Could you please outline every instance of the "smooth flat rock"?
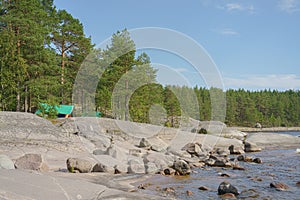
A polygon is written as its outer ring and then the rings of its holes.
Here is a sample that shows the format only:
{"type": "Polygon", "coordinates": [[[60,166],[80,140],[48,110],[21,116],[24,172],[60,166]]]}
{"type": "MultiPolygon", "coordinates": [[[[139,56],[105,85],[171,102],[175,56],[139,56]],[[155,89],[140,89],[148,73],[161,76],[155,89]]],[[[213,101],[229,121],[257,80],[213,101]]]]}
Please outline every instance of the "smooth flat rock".
{"type": "Polygon", "coordinates": [[[74,176],[62,177],[53,173],[48,173],[44,174],[38,173],[34,173],[26,171],[18,170],[0,170],[0,186],[1,184],[0,193],[1,197],[5,199],[44,199],[44,200],[61,199],[123,199],[127,200],[132,199],[156,199],[159,197],[144,194],[136,193],[130,193],[115,189],[110,189],[103,185],[90,182],[82,178],[78,178],[76,173],[72,175],[74,176]]]}
{"type": "Polygon", "coordinates": [[[262,133],[253,133],[249,134],[246,140],[246,142],[251,142],[256,144],[261,147],[270,148],[289,148],[294,147],[296,148],[300,146],[300,137],[298,137],[286,134],[270,133],[266,133],[260,132],[262,133]]]}

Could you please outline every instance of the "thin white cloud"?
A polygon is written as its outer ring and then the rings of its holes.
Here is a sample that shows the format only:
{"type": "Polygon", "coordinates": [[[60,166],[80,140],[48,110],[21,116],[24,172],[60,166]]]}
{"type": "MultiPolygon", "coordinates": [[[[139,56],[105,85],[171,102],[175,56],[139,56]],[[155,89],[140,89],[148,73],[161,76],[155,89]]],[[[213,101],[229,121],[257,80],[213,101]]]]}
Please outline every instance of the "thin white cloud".
{"type": "Polygon", "coordinates": [[[227,28],[222,30],[221,29],[220,34],[225,35],[239,35],[239,33],[237,31],[227,28]]]}
{"type": "Polygon", "coordinates": [[[230,12],[233,11],[247,11],[252,13],[255,9],[256,8],[252,5],[247,5],[247,6],[242,4],[236,3],[228,3],[226,4],[224,5],[226,6],[218,6],[218,8],[226,10],[230,12]]]}
{"type": "Polygon", "coordinates": [[[281,10],[288,13],[292,13],[298,11],[300,11],[299,5],[299,3],[300,5],[299,0],[279,0],[278,5],[278,6],[280,9],[281,10]]]}
{"type": "Polygon", "coordinates": [[[185,68],[174,68],[174,72],[175,71],[179,73],[187,72],[189,71],[185,68]]]}
{"type": "Polygon", "coordinates": [[[294,89],[299,90],[300,88],[300,77],[293,74],[284,74],[276,75],[272,74],[274,75],[250,75],[246,77],[238,78],[224,78],[224,83],[227,89],[234,88],[232,89],[242,88],[255,90],[260,89],[274,89],[281,90],[294,89]]]}
{"type": "Polygon", "coordinates": [[[244,8],[241,4],[233,3],[228,3],[227,5],[226,3],[226,7],[228,11],[236,10],[240,10],[238,11],[244,10],[244,8]]]}

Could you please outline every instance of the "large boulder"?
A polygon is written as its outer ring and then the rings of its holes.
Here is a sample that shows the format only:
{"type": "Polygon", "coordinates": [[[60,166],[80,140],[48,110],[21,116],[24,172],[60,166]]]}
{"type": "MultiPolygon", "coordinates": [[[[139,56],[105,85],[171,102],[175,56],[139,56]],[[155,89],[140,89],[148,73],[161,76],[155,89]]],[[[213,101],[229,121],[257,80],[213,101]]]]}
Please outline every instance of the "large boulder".
{"type": "Polygon", "coordinates": [[[25,154],[25,155],[17,159],[15,163],[15,167],[18,169],[34,170],[43,171],[48,171],[49,169],[49,167],[44,163],[41,155],[39,154],[25,154]]]}
{"type": "Polygon", "coordinates": [[[151,152],[145,156],[144,162],[147,163],[154,163],[158,169],[162,169],[167,168],[173,166],[174,161],[174,157],[170,155],[165,155],[161,153],[153,152],[151,152]]]}
{"type": "Polygon", "coordinates": [[[174,168],[176,171],[177,172],[181,175],[189,175],[191,171],[189,164],[183,160],[178,160],[174,162],[174,168]]]}
{"type": "Polygon", "coordinates": [[[13,162],[8,156],[4,155],[0,155],[0,169],[15,169],[14,163],[13,162]]]}
{"type": "Polygon", "coordinates": [[[78,158],[68,158],[66,162],[68,170],[73,173],[79,171],[77,172],[83,173],[87,173],[91,171],[92,167],[92,163],[90,161],[78,158]]]}
{"type": "Polygon", "coordinates": [[[145,173],[145,166],[142,158],[138,157],[134,158],[131,158],[128,162],[128,173],[142,174],[145,173]]]}
{"type": "Polygon", "coordinates": [[[218,188],[218,195],[222,195],[230,193],[235,195],[239,195],[239,193],[236,187],[235,187],[228,182],[225,181],[221,183],[218,188]]]}
{"type": "Polygon", "coordinates": [[[155,174],[159,172],[160,170],[155,163],[149,162],[146,164],[145,165],[145,169],[147,174],[155,174]]]}

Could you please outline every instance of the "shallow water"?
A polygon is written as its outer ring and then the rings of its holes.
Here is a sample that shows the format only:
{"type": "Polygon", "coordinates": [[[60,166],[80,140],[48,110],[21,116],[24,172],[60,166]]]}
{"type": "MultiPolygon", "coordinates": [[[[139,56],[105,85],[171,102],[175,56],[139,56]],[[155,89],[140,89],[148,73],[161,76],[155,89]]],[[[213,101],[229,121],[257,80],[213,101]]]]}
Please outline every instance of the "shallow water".
{"type": "MultiPolygon", "coordinates": [[[[226,180],[236,187],[241,194],[238,197],[238,199],[294,199],[300,200],[300,187],[295,184],[300,181],[300,154],[296,154],[296,149],[291,149],[289,150],[269,150],[256,153],[250,153],[246,156],[259,157],[264,162],[260,164],[240,162],[238,163],[247,169],[243,171],[221,168],[217,168],[207,167],[199,169],[194,169],[196,173],[192,173],[189,177],[174,177],[156,176],[151,180],[147,181],[152,184],[144,191],[147,193],[156,194],[173,197],[180,199],[221,199],[217,194],[217,189],[220,183],[226,180]],[[288,191],[277,191],[273,188],[270,188],[270,183],[274,181],[282,182],[289,186],[288,191]],[[175,194],[167,194],[162,190],[167,187],[171,187],[175,189],[175,194]],[[211,189],[210,191],[201,191],[197,188],[201,186],[205,186],[211,189]],[[224,173],[230,175],[230,177],[224,177],[220,176],[220,173],[224,173]],[[190,197],[186,193],[187,190],[192,191],[193,193],[190,197]]],[[[295,133],[299,135],[299,131],[295,133]]]]}

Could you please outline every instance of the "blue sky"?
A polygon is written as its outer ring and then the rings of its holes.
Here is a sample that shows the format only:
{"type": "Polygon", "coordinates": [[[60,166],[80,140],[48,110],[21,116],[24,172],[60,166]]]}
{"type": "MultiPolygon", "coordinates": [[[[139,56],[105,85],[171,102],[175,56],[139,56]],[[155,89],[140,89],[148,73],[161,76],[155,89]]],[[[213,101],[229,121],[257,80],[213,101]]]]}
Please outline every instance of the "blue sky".
{"type": "MultiPolygon", "coordinates": [[[[291,89],[300,90],[300,0],[191,0],[187,1],[179,0],[111,0],[107,1],[91,0],[79,1],[55,0],[54,3],[58,9],[65,9],[82,22],[87,36],[91,36],[94,43],[99,44],[118,30],[148,27],[161,27],[175,30],[185,34],[192,38],[206,50],[217,66],[222,76],[225,88],[242,88],[254,90],[267,88],[280,90],[291,89]]],[[[185,61],[179,60],[171,56],[149,51],[152,62],[170,66],[182,73],[190,80],[192,85],[202,85],[201,77],[195,77],[193,72],[185,61]]]]}

